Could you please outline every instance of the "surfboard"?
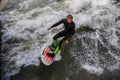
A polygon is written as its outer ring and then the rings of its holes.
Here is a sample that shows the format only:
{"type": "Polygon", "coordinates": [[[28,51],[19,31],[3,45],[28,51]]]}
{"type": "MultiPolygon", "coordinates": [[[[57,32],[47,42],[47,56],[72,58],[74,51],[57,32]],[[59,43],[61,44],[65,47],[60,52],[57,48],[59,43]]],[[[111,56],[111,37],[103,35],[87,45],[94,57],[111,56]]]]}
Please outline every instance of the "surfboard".
{"type": "Polygon", "coordinates": [[[53,52],[48,45],[43,51],[42,55],[41,56],[41,60],[44,65],[49,66],[54,62],[54,59],[55,55],[53,58],[47,55],[50,53],[54,53],[53,52]]]}

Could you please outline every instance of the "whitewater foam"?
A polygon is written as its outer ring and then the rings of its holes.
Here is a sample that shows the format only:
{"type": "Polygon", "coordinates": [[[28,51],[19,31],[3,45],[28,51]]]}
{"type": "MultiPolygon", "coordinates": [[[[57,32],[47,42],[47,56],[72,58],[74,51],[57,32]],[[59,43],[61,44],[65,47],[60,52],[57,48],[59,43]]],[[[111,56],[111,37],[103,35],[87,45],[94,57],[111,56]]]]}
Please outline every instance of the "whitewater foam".
{"type": "Polygon", "coordinates": [[[99,74],[103,73],[104,69],[103,71],[103,68],[93,65],[84,64],[83,66],[82,64],[82,68],[85,69],[91,73],[95,73],[99,75],[99,74]]]}

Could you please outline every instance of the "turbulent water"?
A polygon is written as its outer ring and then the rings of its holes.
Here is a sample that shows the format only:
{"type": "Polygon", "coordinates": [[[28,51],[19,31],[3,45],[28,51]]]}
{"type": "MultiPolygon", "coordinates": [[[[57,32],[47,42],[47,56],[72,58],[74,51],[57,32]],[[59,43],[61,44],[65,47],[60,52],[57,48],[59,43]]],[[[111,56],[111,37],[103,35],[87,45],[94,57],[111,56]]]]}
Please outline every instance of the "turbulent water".
{"type": "MultiPolygon", "coordinates": [[[[74,75],[77,74],[81,70],[86,70],[88,73],[93,74],[100,76],[101,75],[106,71],[115,71],[115,70],[119,71],[120,69],[120,4],[119,0],[9,0],[6,6],[3,11],[1,11],[0,19],[2,23],[3,27],[1,31],[3,34],[1,38],[2,38],[2,48],[1,46],[2,51],[1,55],[2,61],[2,68],[1,66],[2,72],[2,80],[10,80],[11,75],[12,76],[20,73],[22,67],[27,67],[31,65],[37,66],[40,70],[43,69],[43,65],[41,63],[39,59],[41,53],[44,47],[52,42],[52,37],[59,31],[63,30],[63,25],[59,25],[59,26],[50,31],[47,31],[47,28],[52,25],[56,22],[63,18],[65,18],[68,14],[72,14],[74,18],[74,21],[76,25],[76,32],[71,41],[69,48],[63,48],[61,52],[62,56],[61,60],[58,62],[56,61],[57,64],[52,64],[54,67],[54,65],[59,65],[60,67],[65,68],[62,66],[66,66],[69,71],[62,74],[74,75]],[[92,32],[88,29],[84,31],[84,29],[86,26],[93,30],[92,32]],[[67,62],[62,65],[60,65],[62,61],[67,62]],[[70,70],[74,68],[77,70],[70,70]]],[[[54,76],[58,74],[53,72],[52,78],[49,79],[52,80],[59,80],[54,76]]],[[[68,77],[60,80],[78,80],[80,79],[73,79],[68,77]]],[[[33,79],[33,80],[42,80],[47,78],[42,78],[43,76],[38,79],[33,79]]],[[[21,80],[28,80],[27,79],[19,79],[21,80]]],[[[59,67],[58,66],[55,68],[57,69],[59,67]]],[[[82,79],[85,80],[89,80],[87,79],[82,79]]],[[[79,78],[81,77],[76,76],[79,78]]],[[[119,79],[117,80],[120,80],[120,76],[119,79]]],[[[44,77],[46,77],[45,74],[44,77]]],[[[16,80],[18,80],[17,77],[16,80]]]]}

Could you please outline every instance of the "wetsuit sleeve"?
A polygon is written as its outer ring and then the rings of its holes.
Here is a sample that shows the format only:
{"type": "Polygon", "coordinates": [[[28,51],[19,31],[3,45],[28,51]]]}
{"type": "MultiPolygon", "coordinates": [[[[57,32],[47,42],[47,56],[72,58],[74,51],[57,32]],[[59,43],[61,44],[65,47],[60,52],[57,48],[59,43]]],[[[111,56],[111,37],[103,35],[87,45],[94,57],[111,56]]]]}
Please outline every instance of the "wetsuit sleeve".
{"type": "Polygon", "coordinates": [[[72,37],[75,32],[75,24],[74,27],[71,32],[70,37],[67,39],[70,41],[72,37]]]}
{"type": "Polygon", "coordinates": [[[51,26],[52,28],[57,26],[63,23],[63,19],[53,25],[51,26]]]}

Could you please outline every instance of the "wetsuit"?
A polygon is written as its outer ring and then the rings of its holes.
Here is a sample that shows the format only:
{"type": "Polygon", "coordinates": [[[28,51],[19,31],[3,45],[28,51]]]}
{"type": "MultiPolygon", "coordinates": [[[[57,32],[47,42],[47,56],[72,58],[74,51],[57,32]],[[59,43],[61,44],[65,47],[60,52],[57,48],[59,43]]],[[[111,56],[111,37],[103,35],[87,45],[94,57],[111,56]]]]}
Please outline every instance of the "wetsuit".
{"type": "MultiPolygon", "coordinates": [[[[70,41],[75,31],[75,23],[73,21],[70,23],[67,22],[67,19],[63,19],[61,20],[52,26],[51,25],[52,28],[57,26],[58,25],[62,24],[63,22],[65,29],[64,30],[56,34],[53,38],[54,42],[56,40],[60,37],[65,37],[61,40],[60,40],[59,44],[58,42],[59,50],[61,48],[62,44],[65,40],[69,40],[70,41]]],[[[57,53],[58,52],[54,53],[57,54],[57,53]]]]}

